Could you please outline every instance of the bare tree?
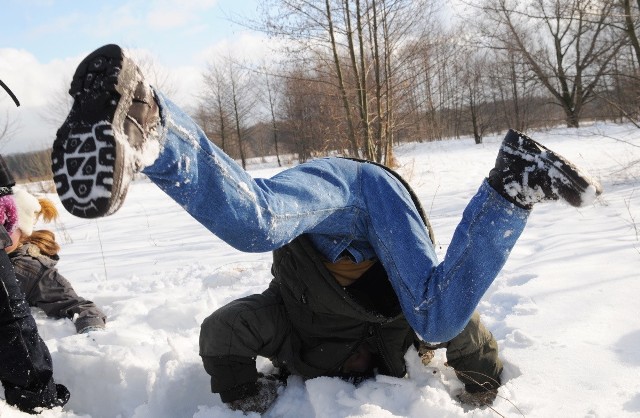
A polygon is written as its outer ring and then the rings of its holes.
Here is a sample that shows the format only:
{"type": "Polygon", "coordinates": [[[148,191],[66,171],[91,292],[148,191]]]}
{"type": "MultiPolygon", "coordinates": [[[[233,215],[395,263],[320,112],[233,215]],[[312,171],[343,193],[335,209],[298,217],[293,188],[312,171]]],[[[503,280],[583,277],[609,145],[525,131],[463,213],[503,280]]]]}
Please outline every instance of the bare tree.
{"type": "Polygon", "coordinates": [[[420,38],[432,20],[433,1],[423,0],[410,2],[398,0],[326,0],[321,4],[308,0],[262,0],[265,12],[263,28],[275,36],[281,36],[290,41],[289,58],[305,62],[316,71],[331,71],[323,75],[315,74],[309,79],[325,83],[333,89],[343,111],[341,123],[345,128],[339,136],[344,137],[350,154],[382,162],[391,158],[391,145],[398,126],[395,120],[397,114],[394,109],[404,97],[398,90],[405,86],[403,66],[397,63],[401,46],[412,39],[420,38]]]}
{"type": "Polygon", "coordinates": [[[481,144],[485,132],[493,121],[495,114],[489,107],[495,106],[495,101],[491,99],[488,66],[487,60],[482,56],[469,51],[467,58],[461,71],[462,75],[462,82],[464,86],[464,102],[468,111],[472,128],[473,137],[476,144],[481,144]]]}
{"type": "Polygon", "coordinates": [[[525,59],[528,67],[563,109],[567,126],[572,127],[579,127],[579,119],[585,105],[594,98],[600,80],[608,74],[612,59],[624,45],[623,37],[610,26],[614,2],[603,0],[484,0],[479,4],[483,15],[483,34],[494,48],[515,51],[525,59]]]}
{"type": "Polygon", "coordinates": [[[159,64],[158,60],[155,56],[145,52],[135,51],[136,55],[136,62],[144,75],[147,82],[169,97],[174,96],[177,91],[175,75],[159,64]]]}
{"type": "Polygon", "coordinates": [[[49,150],[42,150],[33,152],[12,154],[5,157],[5,159],[10,171],[18,183],[30,183],[38,181],[50,180],[52,178],[50,152],[49,150]]]}
{"type": "Polygon", "coordinates": [[[0,147],[3,145],[19,130],[17,120],[13,117],[12,117],[8,109],[4,112],[4,116],[0,120],[0,147]]]}
{"type": "Polygon", "coordinates": [[[65,120],[70,111],[73,104],[73,99],[68,92],[71,81],[71,77],[69,76],[62,81],[56,88],[55,92],[49,96],[46,106],[42,110],[38,112],[39,117],[49,126],[53,129],[58,129],[65,120]]]}
{"type": "Polygon", "coordinates": [[[235,132],[237,139],[239,153],[243,169],[246,168],[246,160],[244,144],[246,126],[245,121],[249,107],[245,105],[246,103],[245,99],[250,98],[245,93],[248,81],[246,78],[247,74],[238,67],[229,62],[228,68],[229,74],[230,88],[233,119],[235,127],[235,132]]]}
{"type": "MultiPolygon", "coordinates": [[[[8,141],[18,130],[18,124],[15,118],[11,114],[8,107],[4,113],[4,117],[0,121],[0,146],[8,141]]],[[[19,107],[20,103],[18,99],[10,88],[10,87],[0,80],[0,104],[4,107],[5,103],[10,104],[9,106],[13,107],[14,106],[19,107]]]]}
{"type": "Polygon", "coordinates": [[[500,107],[504,126],[523,131],[529,127],[532,102],[535,95],[539,91],[536,75],[529,70],[525,59],[518,52],[509,49],[499,50],[494,49],[491,56],[493,62],[488,71],[490,75],[489,79],[496,96],[494,100],[500,107]]]}
{"type": "Polygon", "coordinates": [[[611,77],[603,81],[604,90],[598,97],[605,101],[617,116],[626,119],[639,126],[638,120],[640,116],[640,42],[638,38],[638,32],[640,25],[640,1],[624,0],[612,0],[616,7],[612,26],[623,33],[628,41],[629,49],[622,49],[620,54],[614,57],[612,64],[613,69],[611,77]]]}
{"type": "Polygon", "coordinates": [[[624,20],[623,29],[629,40],[634,51],[637,65],[640,66],[640,42],[638,39],[638,21],[640,18],[640,0],[633,1],[631,0],[619,0],[623,12],[624,20]]]}
{"type": "Polygon", "coordinates": [[[200,102],[198,110],[196,114],[196,119],[207,135],[209,139],[218,145],[223,151],[232,156],[236,154],[231,148],[231,135],[232,115],[228,76],[223,62],[216,62],[208,65],[207,69],[203,75],[205,90],[200,102]]]}
{"type": "Polygon", "coordinates": [[[258,122],[256,118],[258,99],[256,88],[257,73],[252,71],[246,64],[239,62],[231,56],[224,59],[211,63],[203,75],[205,82],[205,92],[196,115],[199,122],[205,123],[212,131],[206,132],[212,140],[218,139],[223,150],[232,156],[236,155],[240,158],[242,166],[246,167],[246,154],[245,143],[250,136],[252,126],[258,122]],[[230,141],[233,137],[236,147],[233,151],[230,141]]]}
{"type": "Polygon", "coordinates": [[[276,83],[273,82],[274,77],[268,70],[266,65],[263,65],[263,74],[265,83],[264,84],[271,123],[271,132],[276,156],[278,165],[280,167],[282,166],[280,158],[279,141],[279,128],[277,119],[276,108],[281,97],[281,93],[276,83]]]}
{"type": "MultiPolygon", "coordinates": [[[[355,132],[354,124],[349,96],[347,90],[344,75],[343,77],[342,65],[335,31],[333,21],[331,4],[329,0],[325,0],[325,5],[327,25],[327,29],[330,37],[331,49],[337,82],[343,107],[345,112],[345,116],[347,128],[348,141],[351,146],[351,154],[357,157],[360,153],[360,147],[355,132]]],[[[353,49],[353,38],[349,36],[350,49],[353,49]]],[[[357,67],[352,65],[353,70],[357,73],[357,67]]],[[[356,73],[356,80],[358,78],[356,73]]]]}
{"type": "MultiPolygon", "coordinates": [[[[469,63],[476,54],[473,45],[460,36],[461,30],[454,28],[448,31],[441,29],[420,39],[414,45],[409,45],[403,50],[405,71],[404,81],[408,88],[401,90],[405,96],[415,97],[412,104],[416,109],[407,109],[403,106],[396,107],[405,113],[398,118],[405,121],[405,126],[415,125],[416,130],[416,139],[434,140],[452,136],[456,137],[470,132],[469,95],[469,63]]],[[[480,52],[476,55],[481,56],[480,52]]]]}

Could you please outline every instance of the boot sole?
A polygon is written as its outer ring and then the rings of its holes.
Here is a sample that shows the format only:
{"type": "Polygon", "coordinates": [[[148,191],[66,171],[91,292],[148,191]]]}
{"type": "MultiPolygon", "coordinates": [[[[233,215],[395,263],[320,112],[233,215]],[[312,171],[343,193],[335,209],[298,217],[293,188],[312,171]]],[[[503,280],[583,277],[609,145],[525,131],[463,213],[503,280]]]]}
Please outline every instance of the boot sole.
{"type": "Polygon", "coordinates": [[[564,193],[560,192],[562,198],[566,200],[570,205],[577,207],[584,206],[586,202],[590,202],[602,193],[603,189],[599,183],[584,173],[576,166],[565,158],[551,150],[524,134],[514,130],[510,130],[503,141],[503,147],[504,151],[515,155],[519,154],[523,158],[533,161],[539,159],[545,164],[557,170],[559,174],[553,175],[564,183],[570,183],[569,189],[577,191],[575,193],[564,193]],[[523,153],[520,148],[524,148],[527,152],[523,153]]]}
{"type": "Polygon", "coordinates": [[[124,178],[133,172],[126,166],[125,151],[129,146],[123,127],[126,116],[132,102],[134,89],[141,78],[135,65],[117,45],[105,45],[87,56],[79,65],[74,75],[69,92],[75,100],[68,117],[57,132],[51,155],[53,178],[60,200],[67,211],[76,216],[84,218],[94,218],[108,215],[119,209],[127,192],[128,180],[124,178]]]}

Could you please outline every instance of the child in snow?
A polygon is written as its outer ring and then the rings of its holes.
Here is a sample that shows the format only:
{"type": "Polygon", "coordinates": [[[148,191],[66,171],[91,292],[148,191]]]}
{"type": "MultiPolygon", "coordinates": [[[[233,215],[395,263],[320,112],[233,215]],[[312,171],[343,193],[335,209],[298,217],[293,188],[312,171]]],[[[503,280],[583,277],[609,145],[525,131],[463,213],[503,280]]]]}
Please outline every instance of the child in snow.
{"type": "Polygon", "coordinates": [[[17,208],[18,218],[17,228],[11,235],[13,244],[5,249],[13,265],[18,282],[29,304],[42,309],[48,316],[58,318],[68,318],[73,321],[78,333],[84,333],[105,328],[106,315],[92,302],[77,295],[70,283],[58,272],[56,265],[59,259],[58,252],[61,246],[56,242],[54,233],[48,230],[33,230],[34,224],[40,219],[47,222],[57,219],[58,213],[52,201],[45,198],[39,199],[22,189],[17,189],[14,194],[17,208]]]}
{"type": "MultiPolygon", "coordinates": [[[[8,404],[12,405],[25,412],[34,413],[37,408],[52,408],[65,405],[71,395],[65,386],[54,382],[51,357],[47,347],[38,333],[36,324],[31,314],[30,309],[18,284],[8,255],[0,250],[0,381],[4,389],[4,398],[8,404]]],[[[10,233],[16,228],[17,214],[13,190],[15,182],[0,154],[0,242],[3,248],[11,244],[10,233]]]]}

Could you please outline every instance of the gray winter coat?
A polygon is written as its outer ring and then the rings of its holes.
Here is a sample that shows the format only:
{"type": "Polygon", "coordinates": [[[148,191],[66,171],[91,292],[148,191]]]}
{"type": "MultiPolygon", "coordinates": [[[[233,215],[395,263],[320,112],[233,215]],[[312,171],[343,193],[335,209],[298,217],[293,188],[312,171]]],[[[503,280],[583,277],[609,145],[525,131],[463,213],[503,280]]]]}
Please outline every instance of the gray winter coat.
{"type": "Polygon", "coordinates": [[[106,316],[93,302],[78,296],[68,280],[59,273],[56,267],[58,260],[58,256],[50,257],[41,253],[36,245],[27,243],[19,247],[9,255],[19,284],[29,304],[42,309],[48,316],[58,318],[68,318],[74,321],[77,332],[81,332],[88,327],[104,328],[106,321],[106,316]]]}

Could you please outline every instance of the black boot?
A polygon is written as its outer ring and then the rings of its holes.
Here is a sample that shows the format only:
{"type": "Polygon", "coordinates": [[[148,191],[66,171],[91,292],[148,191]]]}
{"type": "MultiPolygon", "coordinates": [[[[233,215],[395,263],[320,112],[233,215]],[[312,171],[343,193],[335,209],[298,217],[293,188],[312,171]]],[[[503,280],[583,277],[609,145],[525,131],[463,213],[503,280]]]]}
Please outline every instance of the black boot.
{"type": "Polygon", "coordinates": [[[75,101],[67,118],[58,131],[52,147],[52,169],[55,186],[65,208],[73,215],[86,218],[94,218],[109,215],[118,210],[123,202],[132,177],[157,156],[160,115],[152,90],[145,80],[139,67],[116,45],[106,45],[89,54],[79,65],[74,75],[69,92],[75,101]]]}
{"type": "Polygon", "coordinates": [[[34,391],[11,386],[5,386],[5,398],[7,403],[16,407],[22,411],[31,414],[37,414],[40,409],[48,409],[60,406],[64,406],[68,401],[70,397],[70,392],[64,385],[54,383],[52,378],[45,387],[34,391]]]}
{"type": "Polygon", "coordinates": [[[530,210],[535,203],[546,201],[564,200],[571,205],[577,207],[584,206],[592,202],[602,191],[600,184],[585,173],[580,171],[574,164],[523,134],[514,130],[510,130],[502,142],[495,165],[488,178],[489,184],[499,193],[508,200],[518,206],[530,210]]]}

